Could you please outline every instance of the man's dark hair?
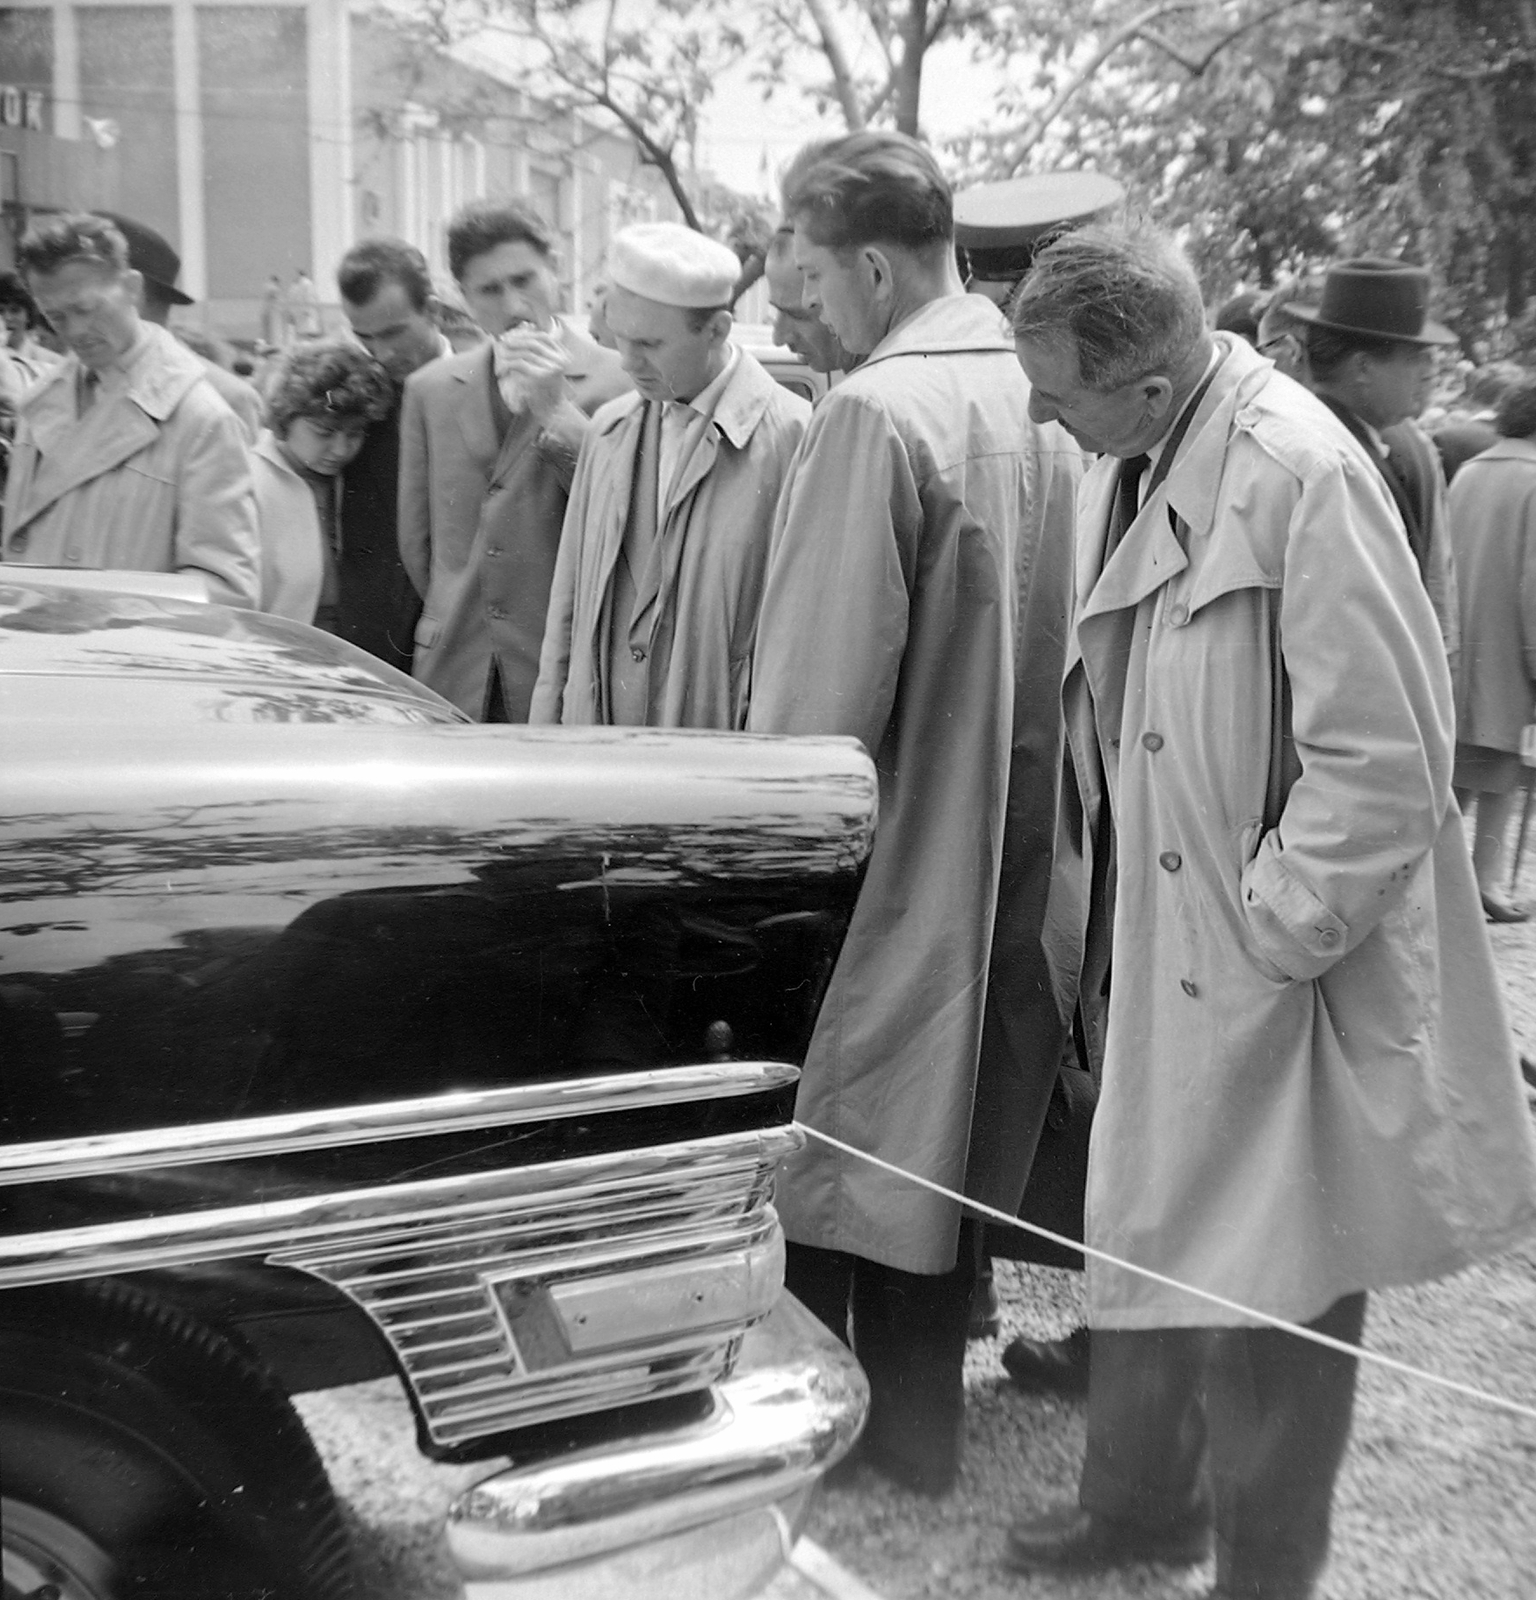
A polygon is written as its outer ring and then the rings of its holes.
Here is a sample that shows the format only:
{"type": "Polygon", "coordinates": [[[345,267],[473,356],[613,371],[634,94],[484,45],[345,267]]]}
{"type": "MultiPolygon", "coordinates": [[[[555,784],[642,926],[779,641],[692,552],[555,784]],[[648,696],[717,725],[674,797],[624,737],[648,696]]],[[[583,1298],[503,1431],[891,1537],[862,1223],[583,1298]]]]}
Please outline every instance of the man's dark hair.
{"type": "Polygon", "coordinates": [[[447,226],[447,247],[450,270],[455,280],[461,280],[471,260],[506,243],[526,243],[548,260],[554,253],[554,237],[549,227],[536,212],[520,201],[474,202],[457,212],[447,226]]]}
{"type": "Polygon", "coordinates": [[[1351,355],[1361,352],[1378,358],[1404,348],[1405,341],[1339,329],[1327,328],[1297,320],[1293,326],[1303,339],[1312,376],[1317,381],[1328,381],[1351,355]]]}
{"type": "Polygon", "coordinates": [[[390,413],[396,392],[384,368],[364,350],[347,340],[301,342],[291,351],[267,389],[267,423],[277,438],[285,438],[292,422],[303,417],[338,424],[350,421],[377,422],[390,413]]]}
{"type": "Polygon", "coordinates": [[[372,301],[387,281],[401,285],[415,311],[423,311],[432,292],[430,271],[425,257],[420,250],[403,240],[387,237],[362,240],[347,251],[337,268],[337,282],[342,299],[359,308],[372,301]]]}
{"type": "Polygon", "coordinates": [[[91,260],[119,273],[128,269],[129,255],[127,242],[116,226],[101,217],[83,213],[50,215],[37,219],[22,238],[17,254],[18,266],[29,276],[49,275],[73,260],[91,260]]]}
{"type": "Polygon", "coordinates": [[[820,246],[842,251],[877,242],[919,251],[950,247],[953,233],[952,191],[931,152],[916,140],[897,132],[867,130],[805,147],[792,162],[783,179],[783,214],[820,246]]]}
{"type": "Polygon", "coordinates": [[[1188,360],[1206,333],[1201,291],[1192,267],[1171,237],[1148,225],[1100,225],[1071,230],[1037,253],[1033,268],[1016,293],[1011,314],[1016,339],[1031,339],[1075,352],[1081,381],[1091,389],[1106,393],[1155,373],[1174,373],[1188,360]]]}
{"type": "Polygon", "coordinates": [[[1520,383],[1509,390],[1499,404],[1495,425],[1500,436],[1511,438],[1527,438],[1536,433],[1536,375],[1526,373],[1520,383]]]}
{"type": "Polygon", "coordinates": [[[0,270],[0,309],[19,308],[27,313],[29,325],[36,326],[39,320],[39,314],[35,302],[18,273],[11,270],[0,270]]]}

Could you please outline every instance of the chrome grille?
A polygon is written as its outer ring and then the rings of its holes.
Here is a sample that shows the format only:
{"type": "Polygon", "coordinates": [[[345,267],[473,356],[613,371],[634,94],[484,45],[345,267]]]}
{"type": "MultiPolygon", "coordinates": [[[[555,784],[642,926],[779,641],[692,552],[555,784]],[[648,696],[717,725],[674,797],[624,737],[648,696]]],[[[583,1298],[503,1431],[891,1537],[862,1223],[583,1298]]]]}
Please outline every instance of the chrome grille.
{"type": "Polygon", "coordinates": [[[520,1426],[704,1388],[726,1375],[741,1333],[770,1310],[782,1279],[782,1240],[769,1197],[773,1171],[800,1138],[786,1127],[654,1147],[623,1157],[590,1158],[520,1169],[519,1190],[465,1215],[420,1214],[361,1223],[345,1235],[277,1251],[269,1259],[333,1283],[367,1312],[389,1340],[415,1393],[431,1437],[445,1447],[520,1426]]]}

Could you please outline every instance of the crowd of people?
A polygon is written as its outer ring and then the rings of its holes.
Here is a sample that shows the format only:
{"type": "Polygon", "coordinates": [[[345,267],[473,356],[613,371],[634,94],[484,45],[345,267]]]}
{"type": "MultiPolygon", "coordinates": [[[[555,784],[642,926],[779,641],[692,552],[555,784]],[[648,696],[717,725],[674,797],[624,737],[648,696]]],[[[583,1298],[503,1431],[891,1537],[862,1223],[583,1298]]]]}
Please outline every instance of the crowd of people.
{"type": "Polygon", "coordinates": [[[46,217],[21,242],[23,288],[66,349],[22,394],[0,545],[4,560],[200,573],[213,597],[323,626],[415,675],[479,720],[855,735],[877,765],[881,822],[806,1059],[796,1113],[812,1134],[778,1180],[789,1288],[859,1353],[873,1397],[857,1465],[929,1495],[952,1488],[963,1458],[965,1342],[987,1319],[988,1253],[1030,1253],[1015,1235],[977,1226],[966,1200],[1029,1219],[1083,1218],[1090,1330],[1054,1345],[1015,1341],[1004,1358],[1018,1383],[1087,1394],[1087,1447],[1076,1500],[1021,1515],[1001,1558],[1019,1571],[1215,1561],[1221,1600],[1305,1600],[1327,1559],[1331,1495],[1352,1419],[1355,1357],[1259,1319],[1358,1344],[1371,1290],[1450,1273],[1536,1227],[1536,1154],[1485,925],[1524,912],[1498,892],[1498,858],[1536,666],[1536,376],[1516,368],[1440,436],[1446,462],[1415,423],[1448,332],[1429,319],[1429,274],[1397,260],[1355,258],[1267,299],[1241,333],[1211,327],[1194,271],[1169,237],[1134,221],[1001,231],[962,279],[952,191],[928,150],[899,134],[866,132],[809,145],[790,166],[765,271],[781,340],[832,381],[813,409],[730,337],[735,254],[678,224],[635,224],[615,236],[592,332],[559,313],[555,240],[520,202],[478,202],[449,224],[447,258],[481,341],[453,350],[420,252],[389,238],[357,244],[337,273],[351,339],[299,339],[274,371],[256,435],[157,312],[176,271],[125,218],[46,217]],[[1452,789],[1478,807],[1474,857],[1452,789]]]}

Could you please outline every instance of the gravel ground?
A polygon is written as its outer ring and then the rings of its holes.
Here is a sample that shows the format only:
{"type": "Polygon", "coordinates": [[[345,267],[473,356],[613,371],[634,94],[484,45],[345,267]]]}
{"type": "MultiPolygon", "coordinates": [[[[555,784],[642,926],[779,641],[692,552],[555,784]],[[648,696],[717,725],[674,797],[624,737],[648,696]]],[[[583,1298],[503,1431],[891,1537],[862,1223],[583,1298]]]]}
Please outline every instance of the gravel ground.
{"type": "MultiPolygon", "coordinates": [[[[1008,1522],[1035,1506],[1073,1497],[1083,1441],[1082,1406],[1015,1392],[997,1359],[1004,1341],[1018,1331],[1054,1337],[1079,1319],[1081,1300],[1076,1275],[998,1263],[1005,1326],[1001,1339],[972,1346],[967,1365],[969,1438],[961,1487],[942,1501],[926,1500],[891,1487],[863,1468],[848,1486],[822,1494],[806,1532],[886,1600],[1141,1600],[1203,1594],[1212,1574],[1142,1567],[1109,1577],[1024,1579],[1002,1572],[996,1561],[1008,1522]]],[[[1354,1434],[1336,1500],[1334,1554],[1320,1600],[1536,1600],[1536,1423],[1502,1414],[1458,1396],[1366,1366],[1362,1374],[1354,1434]]],[[[412,1450],[406,1405],[396,1384],[388,1381],[298,1398],[355,1528],[363,1600],[444,1600],[457,1593],[438,1530],[453,1493],[495,1467],[434,1468],[412,1450]]],[[[1443,1283],[1372,1297],[1366,1347],[1536,1407],[1536,1248],[1536,1244],[1443,1283]]],[[[1491,929],[1515,1033],[1525,1051],[1536,1057],[1536,923],[1491,929]]],[[[1520,894],[1536,906],[1536,839],[1533,835],[1530,868],[1521,875],[1520,894]]]]}
{"type": "MultiPolygon", "coordinates": [[[[864,1468],[848,1487],[822,1494],[806,1531],[888,1600],[1124,1600],[1204,1594],[1213,1574],[1140,1567],[1112,1577],[1023,1579],[1000,1570],[996,1562],[1009,1522],[1039,1506],[1074,1498],[1083,1442],[1082,1406],[1014,1391],[1000,1365],[999,1352],[1014,1333],[1055,1337],[1080,1320],[1081,1282],[1075,1274],[997,1263],[1005,1326],[999,1340],[973,1345],[967,1362],[968,1442],[961,1487],[944,1501],[927,1501],[886,1484],[864,1468]]],[[[1333,1556],[1320,1600],[1536,1600],[1536,1424],[1368,1366],[1362,1372],[1353,1438],[1337,1493],[1333,1556]]],[[[1365,1336],[1368,1348],[1536,1408],[1536,1249],[1536,1243],[1443,1283],[1373,1296],[1365,1336]]],[[[1536,923],[1490,928],[1514,1031],[1523,1051],[1536,1058],[1536,923]]],[[[1534,827],[1519,897],[1536,907],[1536,831],[1534,827]]]]}

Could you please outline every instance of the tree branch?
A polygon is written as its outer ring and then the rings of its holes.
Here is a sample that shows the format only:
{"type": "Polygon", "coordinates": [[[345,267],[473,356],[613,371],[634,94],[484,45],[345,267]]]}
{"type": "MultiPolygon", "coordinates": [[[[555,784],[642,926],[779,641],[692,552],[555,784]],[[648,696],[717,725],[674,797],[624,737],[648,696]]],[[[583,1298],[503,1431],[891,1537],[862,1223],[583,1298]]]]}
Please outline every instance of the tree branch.
{"type": "Polygon", "coordinates": [[[842,39],[825,0],[803,0],[816,27],[832,74],[833,86],[849,132],[857,132],[864,128],[866,119],[860,107],[852,66],[842,39]]]}
{"type": "Polygon", "coordinates": [[[1295,9],[1311,0],[1282,0],[1282,2],[1260,12],[1238,24],[1217,40],[1203,56],[1195,57],[1186,54],[1171,42],[1145,28],[1138,30],[1143,41],[1166,54],[1195,77],[1201,77],[1219,54],[1244,34],[1287,11],[1295,9]]]}
{"type": "Polygon", "coordinates": [[[1144,29],[1166,16],[1194,9],[1197,0],[1163,0],[1141,12],[1129,22],[1114,32],[1082,68],[1074,74],[1040,114],[1027,124],[1009,174],[1015,173],[1050,125],[1075,95],[1121,47],[1141,35],[1144,29]]]}

